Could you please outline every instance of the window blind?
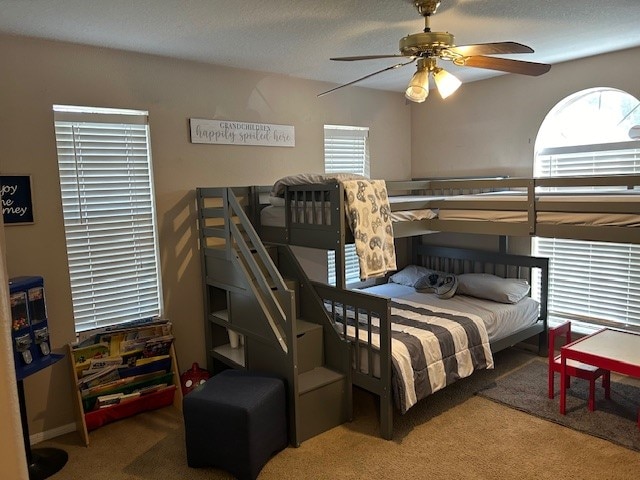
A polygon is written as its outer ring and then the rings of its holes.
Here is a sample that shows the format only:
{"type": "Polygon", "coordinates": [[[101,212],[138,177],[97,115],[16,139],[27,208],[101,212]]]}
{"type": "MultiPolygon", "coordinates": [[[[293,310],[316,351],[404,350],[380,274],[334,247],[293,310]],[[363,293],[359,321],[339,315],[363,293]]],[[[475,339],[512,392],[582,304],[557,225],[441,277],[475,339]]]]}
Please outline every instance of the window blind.
{"type": "Polygon", "coordinates": [[[544,149],[539,152],[536,159],[536,176],[544,177],[553,176],[609,175],[620,174],[637,174],[640,170],[640,141],[614,143],[551,148],[544,149]]]}
{"type": "Polygon", "coordinates": [[[55,130],[66,242],[76,332],[161,315],[161,297],[156,224],[147,114],[118,116],[112,112],[105,114],[69,112],[59,107],[55,112],[55,130]]]}
{"type": "MultiPolygon", "coordinates": [[[[368,138],[368,127],[357,127],[325,125],[324,130],[324,141],[325,173],[354,173],[369,177],[370,173],[368,138]]],[[[359,264],[354,244],[345,245],[345,274],[347,283],[359,282],[359,264]]],[[[335,253],[331,250],[328,254],[328,282],[334,286],[336,282],[335,261],[335,253]]]]}
{"type": "Polygon", "coordinates": [[[354,173],[369,177],[370,173],[368,138],[368,128],[360,127],[352,127],[334,126],[326,125],[324,129],[325,134],[324,145],[325,169],[325,173],[354,173]]]}
{"type": "MultiPolygon", "coordinates": [[[[535,238],[533,244],[536,255],[550,257],[549,311],[550,315],[590,324],[627,326],[631,325],[640,326],[640,245],[547,238],[535,238]]],[[[541,177],[556,176],[629,174],[640,174],[640,142],[622,142],[616,143],[549,148],[540,151],[536,159],[536,174],[541,177]]]]}

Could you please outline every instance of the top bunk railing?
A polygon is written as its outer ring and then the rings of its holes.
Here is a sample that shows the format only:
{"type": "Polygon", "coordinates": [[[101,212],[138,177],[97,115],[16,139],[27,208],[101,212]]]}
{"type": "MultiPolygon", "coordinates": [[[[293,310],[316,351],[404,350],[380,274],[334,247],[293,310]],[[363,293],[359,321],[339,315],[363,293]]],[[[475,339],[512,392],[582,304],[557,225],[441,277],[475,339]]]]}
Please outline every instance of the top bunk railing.
{"type": "MultiPolygon", "coordinates": [[[[437,232],[475,233],[511,236],[535,236],[628,243],[640,243],[640,175],[618,175],[576,176],[533,178],[504,177],[486,178],[428,179],[386,182],[392,213],[401,213],[402,220],[394,221],[394,235],[398,238],[437,232]],[[575,221],[567,216],[557,221],[558,214],[569,214],[578,217],[587,214],[618,216],[613,223],[610,218],[603,221],[597,220],[575,221]],[[415,210],[431,210],[432,216],[416,220],[402,215],[415,210]],[[464,211],[480,213],[496,212],[497,216],[465,215],[464,211]]],[[[282,203],[287,205],[287,226],[276,230],[285,231],[284,243],[334,250],[354,240],[345,219],[344,200],[337,181],[329,181],[324,184],[287,186],[282,203]]]]}

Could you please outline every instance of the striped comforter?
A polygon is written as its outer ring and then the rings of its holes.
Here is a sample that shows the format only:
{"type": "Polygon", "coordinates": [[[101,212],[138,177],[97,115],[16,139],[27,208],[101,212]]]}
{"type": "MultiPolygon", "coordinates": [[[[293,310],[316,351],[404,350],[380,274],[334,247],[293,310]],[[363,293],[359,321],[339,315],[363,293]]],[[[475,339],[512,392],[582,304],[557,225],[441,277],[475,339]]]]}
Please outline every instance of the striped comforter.
{"type": "MultiPolygon", "coordinates": [[[[486,329],[482,319],[475,315],[448,310],[403,299],[394,298],[391,303],[392,339],[392,388],[395,404],[403,414],[419,400],[439,390],[461,378],[469,377],[475,370],[493,368],[493,361],[486,329]]],[[[378,328],[372,328],[372,344],[379,348],[378,328]]],[[[355,341],[355,329],[350,318],[347,335],[355,341]]],[[[367,338],[367,330],[361,327],[358,334],[364,342],[367,338]]]]}
{"type": "Polygon", "coordinates": [[[467,377],[476,370],[493,368],[493,360],[485,325],[480,317],[442,309],[401,299],[394,299],[391,304],[392,336],[392,359],[393,363],[392,386],[396,404],[403,414],[419,400],[439,390],[461,378],[467,377]]]}

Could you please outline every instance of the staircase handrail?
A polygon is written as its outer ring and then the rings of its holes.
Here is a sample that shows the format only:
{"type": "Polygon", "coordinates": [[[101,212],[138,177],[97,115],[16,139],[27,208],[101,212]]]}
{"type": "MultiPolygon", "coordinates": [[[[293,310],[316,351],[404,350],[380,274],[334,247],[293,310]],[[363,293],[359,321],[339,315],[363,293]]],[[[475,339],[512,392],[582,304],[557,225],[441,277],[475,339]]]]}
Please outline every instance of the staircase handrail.
{"type": "Polygon", "coordinates": [[[287,322],[287,314],[274,292],[274,288],[279,294],[284,294],[287,299],[293,294],[287,287],[281,275],[266,250],[252,224],[231,188],[226,191],[225,226],[229,240],[227,244],[227,253],[235,255],[242,259],[243,264],[248,266],[257,282],[262,299],[268,312],[268,321],[282,349],[285,353],[290,350],[289,343],[294,337],[291,322],[287,322]],[[230,219],[237,218],[252,245],[250,248],[238,226],[230,219]],[[264,270],[257,263],[252,252],[252,248],[262,263],[264,270]],[[264,274],[265,269],[268,274],[269,280],[264,274]],[[238,245],[237,249],[232,246],[238,245]]]}

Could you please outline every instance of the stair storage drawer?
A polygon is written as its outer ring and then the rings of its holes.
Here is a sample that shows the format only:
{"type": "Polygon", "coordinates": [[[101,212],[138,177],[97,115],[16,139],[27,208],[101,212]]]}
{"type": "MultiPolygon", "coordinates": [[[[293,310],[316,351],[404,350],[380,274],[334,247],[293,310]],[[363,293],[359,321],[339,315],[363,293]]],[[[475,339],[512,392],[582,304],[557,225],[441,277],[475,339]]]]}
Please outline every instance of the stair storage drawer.
{"type": "Polygon", "coordinates": [[[303,321],[298,319],[297,347],[298,363],[298,373],[303,373],[323,365],[323,331],[321,326],[319,325],[303,321]]]}
{"type": "Polygon", "coordinates": [[[300,394],[299,408],[298,412],[301,420],[299,436],[301,441],[308,439],[345,422],[348,417],[347,407],[344,400],[347,386],[347,381],[345,376],[341,375],[337,378],[330,382],[300,394]]]}

